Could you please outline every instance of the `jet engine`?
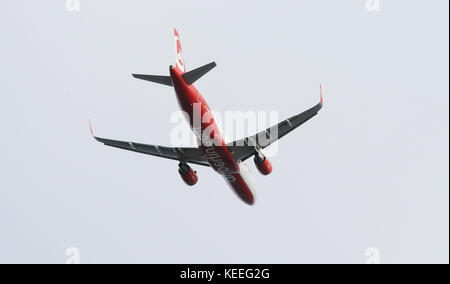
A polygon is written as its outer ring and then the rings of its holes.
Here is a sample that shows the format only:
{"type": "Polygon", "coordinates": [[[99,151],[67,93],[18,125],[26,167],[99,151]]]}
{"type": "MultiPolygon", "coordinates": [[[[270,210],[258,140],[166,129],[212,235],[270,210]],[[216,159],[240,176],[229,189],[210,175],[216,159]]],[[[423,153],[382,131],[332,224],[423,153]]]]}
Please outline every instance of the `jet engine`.
{"type": "Polygon", "coordinates": [[[187,185],[191,186],[195,185],[198,181],[198,179],[197,172],[193,170],[190,166],[185,163],[179,163],[179,167],[178,171],[180,175],[184,181],[187,185]]]}
{"type": "Polygon", "coordinates": [[[272,165],[268,159],[269,158],[265,157],[262,153],[257,153],[254,158],[254,161],[257,168],[262,175],[269,175],[272,171],[272,165]]]}

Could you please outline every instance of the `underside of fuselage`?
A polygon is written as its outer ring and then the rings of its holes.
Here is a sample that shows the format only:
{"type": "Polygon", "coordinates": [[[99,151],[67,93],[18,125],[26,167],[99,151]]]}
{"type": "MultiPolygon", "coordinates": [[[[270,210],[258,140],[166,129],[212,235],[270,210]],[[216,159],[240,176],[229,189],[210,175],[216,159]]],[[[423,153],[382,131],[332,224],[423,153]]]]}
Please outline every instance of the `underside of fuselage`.
{"type": "Polygon", "coordinates": [[[198,145],[212,169],[222,175],[232,189],[241,200],[250,205],[254,204],[256,186],[255,181],[248,167],[243,163],[235,161],[220,133],[212,115],[209,107],[203,97],[193,85],[186,84],[188,83],[183,79],[181,69],[170,66],[170,75],[180,109],[186,113],[186,117],[191,128],[197,137],[198,145]]]}

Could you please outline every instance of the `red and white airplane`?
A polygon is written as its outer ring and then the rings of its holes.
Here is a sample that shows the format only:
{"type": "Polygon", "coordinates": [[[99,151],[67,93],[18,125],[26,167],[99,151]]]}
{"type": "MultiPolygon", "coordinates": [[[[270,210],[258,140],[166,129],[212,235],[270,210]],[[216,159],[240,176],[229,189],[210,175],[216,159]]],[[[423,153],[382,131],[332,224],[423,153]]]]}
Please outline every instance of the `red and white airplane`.
{"type": "Polygon", "coordinates": [[[240,199],[250,205],[254,204],[256,197],[256,185],[255,180],[244,161],[253,156],[257,168],[264,176],[272,173],[272,166],[268,159],[262,154],[261,150],[273,143],[316,115],[323,105],[322,88],[320,88],[320,102],[311,108],[253,136],[227,144],[221,136],[217,126],[212,116],[211,111],[205,100],[192,84],[217,65],[213,62],[193,70],[187,72],[183,58],[179,34],[175,28],[174,33],[175,38],[176,66],[169,66],[170,76],[145,75],[133,74],[133,77],[140,79],[174,87],[180,109],[189,115],[188,121],[198,140],[199,147],[195,148],[189,147],[167,147],[107,139],[95,137],[91,128],[91,133],[94,138],[105,145],[141,153],[179,161],[179,173],[187,185],[192,186],[196,184],[198,180],[197,172],[192,169],[188,164],[195,164],[210,167],[221,175],[240,199]],[[196,124],[195,117],[201,117],[201,122],[196,124]]]}

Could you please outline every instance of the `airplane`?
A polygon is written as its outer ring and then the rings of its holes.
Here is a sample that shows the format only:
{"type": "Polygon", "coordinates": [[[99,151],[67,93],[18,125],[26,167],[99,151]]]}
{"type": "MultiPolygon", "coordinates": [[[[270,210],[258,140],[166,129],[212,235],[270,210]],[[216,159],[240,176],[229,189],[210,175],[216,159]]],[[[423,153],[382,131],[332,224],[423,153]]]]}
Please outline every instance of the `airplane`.
{"type": "Polygon", "coordinates": [[[291,117],[255,135],[230,143],[226,143],[220,134],[209,107],[205,100],[193,84],[217,65],[215,61],[187,72],[183,58],[179,32],[174,28],[175,46],[175,66],[169,65],[169,76],[154,75],[132,74],[133,77],[139,79],[173,87],[181,110],[188,114],[186,118],[198,141],[198,147],[168,147],[101,138],[94,135],[91,124],[90,129],[92,136],[98,141],[108,146],[178,161],[178,172],[185,183],[191,187],[198,182],[198,173],[188,165],[193,164],[210,167],[222,176],[236,195],[244,202],[249,205],[254,205],[256,198],[256,184],[255,179],[244,161],[253,156],[255,165],[262,175],[269,175],[273,170],[271,162],[262,152],[263,149],[298,127],[316,115],[322,107],[323,103],[322,92],[322,86],[320,86],[320,102],[313,107],[297,115],[291,117]],[[211,119],[205,121],[201,120],[196,126],[194,116],[202,118],[206,116],[211,119]]]}

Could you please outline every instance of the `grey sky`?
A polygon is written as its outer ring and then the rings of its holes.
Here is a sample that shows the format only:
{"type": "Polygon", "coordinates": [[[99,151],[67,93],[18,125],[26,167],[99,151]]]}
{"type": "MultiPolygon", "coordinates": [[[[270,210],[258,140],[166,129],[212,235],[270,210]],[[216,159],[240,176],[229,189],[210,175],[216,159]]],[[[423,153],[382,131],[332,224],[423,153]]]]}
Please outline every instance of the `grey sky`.
{"type": "Polygon", "coordinates": [[[67,12],[63,1],[6,0],[0,11],[0,66],[2,105],[0,124],[2,129],[0,171],[0,262],[64,263],[66,247],[80,247],[82,263],[210,263],[364,263],[366,247],[379,247],[383,263],[432,263],[449,261],[449,80],[448,1],[381,0],[380,12],[367,12],[364,0],[332,1],[161,1],[131,1],[81,0],[81,12],[67,12]],[[259,199],[255,207],[248,207],[237,199],[220,176],[209,169],[197,166],[199,184],[189,189],[178,176],[176,162],[105,147],[91,139],[87,120],[91,119],[98,136],[164,145],[170,144],[170,115],[178,106],[171,88],[132,79],[130,73],[166,74],[174,59],[172,27],[179,29],[187,68],[191,69],[215,60],[218,66],[196,84],[213,110],[277,110],[281,120],[317,104],[320,82],[324,87],[325,105],[320,114],[281,141],[278,155],[272,159],[275,172],[266,178],[258,174],[250,159],[249,164],[258,182],[259,199]]]}

